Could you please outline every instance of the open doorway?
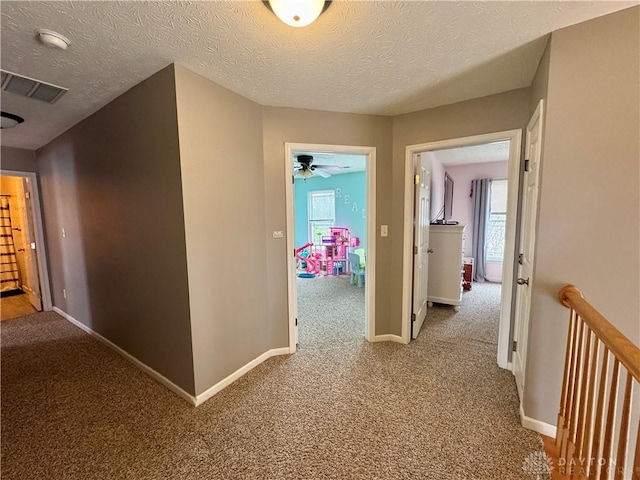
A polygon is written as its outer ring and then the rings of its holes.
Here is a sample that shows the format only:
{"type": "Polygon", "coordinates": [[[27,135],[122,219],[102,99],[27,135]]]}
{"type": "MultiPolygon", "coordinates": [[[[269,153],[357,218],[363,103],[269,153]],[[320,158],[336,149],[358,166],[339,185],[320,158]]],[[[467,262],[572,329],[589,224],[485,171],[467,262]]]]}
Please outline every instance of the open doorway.
{"type": "MultiPolygon", "coordinates": [[[[503,368],[510,368],[511,311],[518,194],[520,170],[521,130],[513,130],[411,146],[407,147],[405,205],[407,211],[414,211],[415,199],[414,179],[415,165],[423,161],[431,178],[431,221],[429,226],[428,259],[429,279],[427,289],[428,305],[444,306],[453,312],[465,308],[465,296],[474,300],[470,305],[493,304],[497,325],[497,362],[503,368]],[[474,200],[478,205],[474,214],[474,200]]],[[[409,217],[410,221],[405,221],[404,273],[403,286],[403,341],[407,342],[417,334],[413,328],[413,298],[417,295],[413,290],[415,219],[409,217]]]]}
{"type": "Polygon", "coordinates": [[[372,339],[374,330],[375,236],[375,148],[300,144],[286,144],[286,174],[290,181],[287,188],[287,248],[292,254],[288,261],[290,351],[295,353],[298,343],[302,346],[322,342],[331,342],[331,338],[342,335],[372,339]]]}
{"type": "Polygon", "coordinates": [[[2,172],[0,179],[0,260],[1,273],[0,294],[0,307],[2,320],[24,316],[45,309],[52,309],[49,294],[46,262],[42,247],[44,243],[39,205],[39,198],[35,174],[27,172],[2,172]]]}

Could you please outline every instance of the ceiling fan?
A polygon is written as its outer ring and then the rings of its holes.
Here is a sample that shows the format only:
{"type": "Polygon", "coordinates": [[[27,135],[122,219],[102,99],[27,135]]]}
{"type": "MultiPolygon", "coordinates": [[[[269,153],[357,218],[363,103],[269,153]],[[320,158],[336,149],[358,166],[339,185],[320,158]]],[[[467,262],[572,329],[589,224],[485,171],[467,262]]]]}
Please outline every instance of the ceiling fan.
{"type": "Polygon", "coordinates": [[[342,167],[335,165],[327,165],[313,164],[313,156],[305,154],[298,155],[294,165],[294,173],[299,177],[307,179],[315,175],[327,178],[331,176],[331,172],[336,172],[342,170],[342,167]]]}

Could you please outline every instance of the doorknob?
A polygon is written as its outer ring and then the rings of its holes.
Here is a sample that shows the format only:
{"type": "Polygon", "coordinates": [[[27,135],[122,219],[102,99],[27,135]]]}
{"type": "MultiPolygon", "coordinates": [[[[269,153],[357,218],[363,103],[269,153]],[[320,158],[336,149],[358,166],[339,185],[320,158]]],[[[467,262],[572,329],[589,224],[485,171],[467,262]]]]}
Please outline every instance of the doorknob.
{"type": "Polygon", "coordinates": [[[517,280],[517,284],[520,285],[529,285],[529,278],[526,279],[526,280],[522,278],[518,278],[517,280]]]}
{"type": "Polygon", "coordinates": [[[427,253],[434,253],[434,250],[429,248],[427,251],[427,253]]]}

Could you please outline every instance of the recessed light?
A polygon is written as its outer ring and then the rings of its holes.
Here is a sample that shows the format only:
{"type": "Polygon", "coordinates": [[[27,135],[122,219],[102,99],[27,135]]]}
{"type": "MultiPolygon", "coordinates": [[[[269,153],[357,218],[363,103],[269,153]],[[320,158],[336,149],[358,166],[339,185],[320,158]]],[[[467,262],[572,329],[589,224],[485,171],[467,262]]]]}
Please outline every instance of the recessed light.
{"type": "Polygon", "coordinates": [[[49,30],[45,29],[37,29],[35,32],[37,39],[44,45],[49,47],[61,49],[66,50],[70,44],[70,41],[64,36],[54,31],[49,30]]]}
{"type": "Polygon", "coordinates": [[[0,113],[0,129],[6,129],[15,127],[19,124],[24,122],[23,118],[17,115],[2,111],[0,113]]]}

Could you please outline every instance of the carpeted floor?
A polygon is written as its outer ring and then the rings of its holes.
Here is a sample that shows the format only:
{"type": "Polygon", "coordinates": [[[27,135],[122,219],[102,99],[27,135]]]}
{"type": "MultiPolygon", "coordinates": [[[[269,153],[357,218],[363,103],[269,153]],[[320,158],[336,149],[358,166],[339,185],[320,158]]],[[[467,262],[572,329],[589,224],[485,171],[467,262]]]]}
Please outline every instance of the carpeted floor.
{"type": "Polygon", "coordinates": [[[521,471],[524,457],[541,449],[540,436],[519,427],[517,395],[512,375],[495,366],[497,307],[486,300],[498,293],[489,286],[479,286],[464,296],[462,311],[455,315],[450,307],[433,307],[418,339],[407,346],[392,343],[368,344],[363,337],[363,317],[336,293],[363,300],[363,290],[349,285],[346,278],[320,278],[315,285],[300,283],[300,349],[296,355],[271,358],[198,408],[193,408],[90,337],[51,312],[2,322],[2,479],[350,479],[533,479],[521,471]],[[327,316],[308,311],[318,299],[327,316]]]}

